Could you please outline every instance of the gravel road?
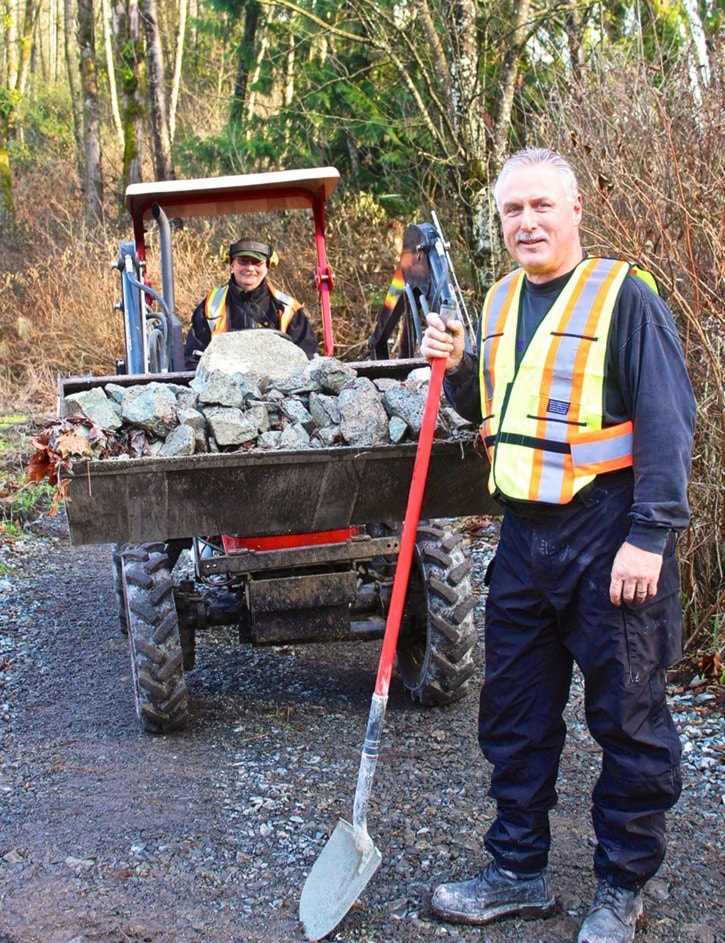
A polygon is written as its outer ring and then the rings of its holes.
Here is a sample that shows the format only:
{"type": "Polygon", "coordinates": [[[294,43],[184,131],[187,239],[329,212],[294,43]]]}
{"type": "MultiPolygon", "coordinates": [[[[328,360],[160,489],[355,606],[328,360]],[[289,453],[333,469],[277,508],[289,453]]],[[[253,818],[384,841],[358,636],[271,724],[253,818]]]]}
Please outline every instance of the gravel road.
{"type": "MultiPolygon", "coordinates": [[[[141,733],[135,718],[126,639],[118,633],[108,547],[70,548],[62,521],[45,521],[28,537],[0,551],[0,691],[0,943],[302,943],[296,910],[303,881],[339,818],[350,818],[360,753],[377,666],[379,643],[294,647],[254,652],[237,644],[232,630],[215,630],[200,637],[196,668],[187,675],[193,712],[188,730],[169,737],[141,733]]],[[[560,800],[552,819],[554,843],[550,869],[561,911],[549,920],[527,923],[514,919],[482,929],[442,925],[430,914],[429,899],[435,882],[472,875],[481,865],[481,842],[492,807],[485,794],[489,774],[475,742],[476,690],[451,709],[418,710],[408,706],[395,676],[367,822],[384,861],[357,903],[329,938],[336,943],[571,943],[594,890],[590,864],[593,846],[587,799],[598,763],[598,750],[585,733],[580,686],[575,682],[567,718],[570,731],[559,780],[560,800]]],[[[646,893],[647,928],[637,937],[644,943],[724,943],[725,891],[723,852],[725,781],[722,691],[673,691],[673,706],[685,748],[686,791],[670,820],[670,847],[665,865],[646,893]]],[[[484,538],[470,547],[478,576],[491,549],[484,538]]]]}

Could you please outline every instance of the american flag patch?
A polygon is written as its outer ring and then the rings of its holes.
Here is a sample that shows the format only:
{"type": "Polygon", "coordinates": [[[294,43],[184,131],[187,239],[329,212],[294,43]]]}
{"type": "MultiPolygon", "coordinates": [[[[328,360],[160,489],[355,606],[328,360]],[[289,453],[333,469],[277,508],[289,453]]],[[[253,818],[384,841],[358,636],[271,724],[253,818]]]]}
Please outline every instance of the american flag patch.
{"type": "Polygon", "coordinates": [[[568,414],[570,404],[567,402],[551,399],[549,399],[547,407],[547,413],[564,416],[568,414]]]}

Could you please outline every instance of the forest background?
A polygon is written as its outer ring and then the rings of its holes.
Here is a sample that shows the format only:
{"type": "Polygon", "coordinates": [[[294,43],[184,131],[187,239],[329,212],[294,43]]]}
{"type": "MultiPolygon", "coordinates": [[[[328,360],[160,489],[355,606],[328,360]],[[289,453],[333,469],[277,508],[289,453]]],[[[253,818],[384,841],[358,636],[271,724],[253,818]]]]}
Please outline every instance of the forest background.
{"type": "MultiPolygon", "coordinates": [[[[680,544],[689,655],[703,675],[725,683],[725,586],[722,553],[725,542],[725,466],[723,234],[725,225],[725,2],[709,0],[512,0],[3,0],[0,33],[0,414],[22,410],[39,422],[52,417],[57,373],[112,373],[123,346],[115,263],[119,241],[131,238],[122,200],[128,183],[333,165],[342,177],[328,208],[328,253],[336,279],[332,300],[338,357],[365,360],[366,345],[397,261],[404,226],[439,215],[471,313],[478,313],[486,287],[508,269],[489,188],[507,153],[528,143],[551,146],[570,157],[580,178],[585,208],[584,237],[589,251],[635,260],[654,273],[678,323],[699,410],[690,493],[693,519],[680,544]]],[[[242,233],[196,220],[174,234],[177,311],[186,326],[195,303],[228,276],[219,251],[242,233]]],[[[260,221],[255,233],[272,240],[281,258],[279,277],[316,318],[311,232],[293,213],[260,221]]],[[[17,468],[0,478],[0,521],[6,536],[29,485],[17,468]]]]}

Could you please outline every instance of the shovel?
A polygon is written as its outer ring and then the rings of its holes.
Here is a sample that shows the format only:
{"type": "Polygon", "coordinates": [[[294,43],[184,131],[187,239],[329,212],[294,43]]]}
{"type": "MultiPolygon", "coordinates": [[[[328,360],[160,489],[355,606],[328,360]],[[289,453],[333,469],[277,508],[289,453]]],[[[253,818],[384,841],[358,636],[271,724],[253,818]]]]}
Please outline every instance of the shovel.
{"type": "Polygon", "coordinates": [[[307,878],[300,899],[299,916],[309,940],[318,940],[332,931],[357,899],[381,863],[382,856],[367,832],[366,813],[376,766],[394,659],[402,617],[441,395],[445,362],[443,357],[433,362],[418,442],[379,664],[361,758],[353,809],[353,825],[340,819],[307,878]]]}

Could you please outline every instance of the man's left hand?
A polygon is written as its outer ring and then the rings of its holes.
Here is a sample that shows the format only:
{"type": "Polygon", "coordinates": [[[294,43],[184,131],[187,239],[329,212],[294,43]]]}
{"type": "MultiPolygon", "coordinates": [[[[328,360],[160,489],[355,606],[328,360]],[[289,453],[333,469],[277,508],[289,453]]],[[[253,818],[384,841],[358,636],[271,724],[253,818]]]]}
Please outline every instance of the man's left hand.
{"type": "Polygon", "coordinates": [[[610,589],[610,599],[614,605],[619,606],[623,603],[642,603],[656,595],[662,563],[662,555],[641,549],[625,541],[617,553],[612,566],[610,589]]]}

